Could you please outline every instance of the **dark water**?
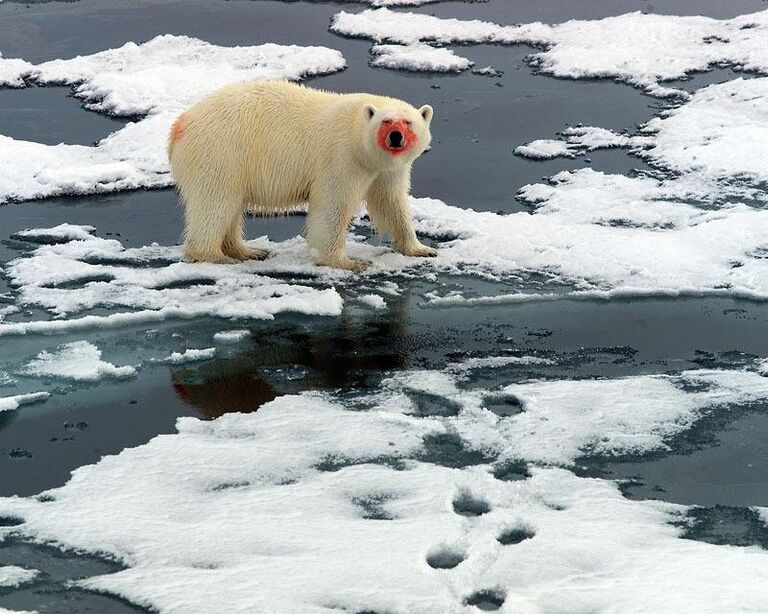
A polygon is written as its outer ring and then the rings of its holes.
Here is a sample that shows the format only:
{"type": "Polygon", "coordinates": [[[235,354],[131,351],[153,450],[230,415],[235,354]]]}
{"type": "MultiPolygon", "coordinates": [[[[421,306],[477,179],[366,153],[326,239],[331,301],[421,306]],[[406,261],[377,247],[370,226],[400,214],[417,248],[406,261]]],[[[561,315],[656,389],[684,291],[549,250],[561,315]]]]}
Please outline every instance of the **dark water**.
{"type": "MultiPolygon", "coordinates": [[[[558,358],[558,367],[521,370],[515,377],[609,377],[730,364],[734,355],[768,356],[768,304],[726,299],[645,300],[601,302],[573,301],[480,307],[425,308],[418,282],[380,313],[350,308],[339,318],[280,317],[273,323],[251,323],[252,337],[215,359],[203,363],[141,370],[134,380],[70,387],[43,404],[0,415],[0,495],[31,495],[65,483],[71,470],[173,430],[177,416],[212,418],[229,411],[252,411],[279,395],[317,388],[351,394],[376,385],[384,373],[406,368],[438,368],[463,356],[517,352],[558,358]]],[[[521,186],[561,171],[586,165],[584,159],[535,162],[511,155],[515,146],[537,138],[550,138],[569,124],[582,123],[631,130],[654,115],[662,104],[625,85],[602,81],[564,81],[533,74],[524,61],[530,47],[470,46],[456,50],[481,66],[491,65],[504,71],[503,77],[422,75],[372,69],[367,65],[370,42],[337,37],[326,30],[332,15],[339,10],[359,10],[356,5],[319,2],[172,0],[81,0],[77,2],[0,3],[0,52],[32,61],[86,54],[167,33],[192,35],[222,45],[270,43],[321,44],[341,50],[350,66],[342,73],[312,80],[330,90],[383,92],[436,108],[433,150],[415,165],[414,193],[477,209],[511,212],[522,209],[513,196],[521,186]]],[[[744,506],[768,504],[768,414],[765,407],[735,408],[722,422],[704,423],[670,453],[649,458],[583,462],[584,473],[626,479],[626,496],[705,505],[691,537],[726,543],[761,543],[744,506]]],[[[0,261],[19,255],[20,245],[3,240],[17,230],[66,222],[88,224],[118,236],[126,246],[176,243],[180,232],[180,212],[174,191],[160,190],[82,198],[53,199],[0,207],[0,261]]],[[[428,13],[509,23],[603,17],[635,10],[680,14],[702,13],[721,18],[766,8],[760,0],[570,1],[497,0],[487,3],[446,2],[416,9],[428,13]]],[[[65,87],[0,91],[0,134],[49,143],[92,143],[119,127],[120,121],[81,110],[65,87]]],[[[46,572],[39,586],[0,595],[3,606],[54,612],[128,612],[132,607],[103,597],[62,590],[65,580],[109,571],[107,563],[11,543],[0,544],[0,564],[28,564],[46,572]]],[[[189,341],[208,338],[223,327],[221,322],[200,321],[157,325],[157,337],[170,344],[176,334],[189,341]]],[[[281,240],[301,232],[302,217],[249,220],[248,235],[281,240]]],[[[0,339],[0,369],[7,358],[85,337],[81,334],[50,339],[0,339]]],[[[643,163],[618,149],[590,154],[592,168],[620,174],[644,168],[643,163]]],[[[131,349],[148,343],[145,327],[97,332],[88,339],[131,349]]],[[[681,85],[690,89],[731,77],[725,70],[697,76],[681,85]]],[[[436,441],[436,454],[451,448],[436,441]]]]}

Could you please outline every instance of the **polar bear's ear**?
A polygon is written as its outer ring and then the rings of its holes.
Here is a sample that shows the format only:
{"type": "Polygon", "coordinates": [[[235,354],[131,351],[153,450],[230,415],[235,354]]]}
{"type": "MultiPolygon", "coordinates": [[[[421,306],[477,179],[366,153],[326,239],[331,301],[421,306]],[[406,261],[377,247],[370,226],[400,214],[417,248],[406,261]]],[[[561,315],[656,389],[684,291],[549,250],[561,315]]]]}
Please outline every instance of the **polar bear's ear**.
{"type": "Polygon", "coordinates": [[[363,109],[363,115],[366,120],[370,121],[375,116],[376,112],[376,107],[371,104],[366,104],[363,109]]]}
{"type": "Polygon", "coordinates": [[[428,124],[430,123],[433,116],[433,108],[429,105],[423,105],[419,110],[420,113],[425,122],[428,124]]]}

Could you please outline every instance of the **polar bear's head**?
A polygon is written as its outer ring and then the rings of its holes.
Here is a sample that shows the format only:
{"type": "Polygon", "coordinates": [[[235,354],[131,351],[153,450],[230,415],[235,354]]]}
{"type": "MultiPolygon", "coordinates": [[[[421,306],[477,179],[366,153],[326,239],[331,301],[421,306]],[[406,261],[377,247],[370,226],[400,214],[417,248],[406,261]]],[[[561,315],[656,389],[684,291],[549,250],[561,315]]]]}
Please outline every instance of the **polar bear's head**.
{"type": "Polygon", "coordinates": [[[406,103],[395,100],[387,101],[378,105],[370,103],[363,106],[364,137],[364,148],[379,164],[388,165],[412,162],[428,148],[431,140],[430,125],[433,114],[432,106],[425,105],[417,109],[406,103]]]}

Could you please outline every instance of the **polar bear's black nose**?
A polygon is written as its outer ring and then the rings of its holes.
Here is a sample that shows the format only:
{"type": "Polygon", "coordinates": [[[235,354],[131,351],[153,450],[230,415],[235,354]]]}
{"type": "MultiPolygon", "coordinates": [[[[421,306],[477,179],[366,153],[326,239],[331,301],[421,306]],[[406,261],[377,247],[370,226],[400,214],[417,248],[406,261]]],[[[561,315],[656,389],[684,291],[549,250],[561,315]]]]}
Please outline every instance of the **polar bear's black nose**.
{"type": "Polygon", "coordinates": [[[404,141],[403,134],[399,131],[395,130],[390,133],[388,137],[389,145],[390,147],[397,148],[401,147],[403,144],[403,139],[404,141]]]}

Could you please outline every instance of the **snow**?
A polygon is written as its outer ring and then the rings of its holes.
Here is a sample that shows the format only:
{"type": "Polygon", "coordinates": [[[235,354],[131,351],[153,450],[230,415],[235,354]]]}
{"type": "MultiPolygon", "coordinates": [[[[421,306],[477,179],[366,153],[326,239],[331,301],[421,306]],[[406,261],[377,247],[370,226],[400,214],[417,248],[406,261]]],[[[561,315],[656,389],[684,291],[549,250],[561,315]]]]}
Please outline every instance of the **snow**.
{"type": "Polygon", "coordinates": [[[17,232],[13,236],[20,239],[37,242],[64,242],[74,240],[86,240],[91,238],[92,234],[96,229],[95,227],[86,225],[75,225],[67,223],[63,223],[54,227],[48,228],[27,229],[17,232]]]}
{"type": "Polygon", "coordinates": [[[334,16],[330,29],[343,35],[402,44],[415,44],[421,42],[455,43],[528,44],[544,47],[544,51],[533,54],[528,60],[540,71],[557,77],[574,78],[609,78],[630,83],[654,95],[688,97],[685,91],[662,86],[662,82],[681,78],[692,72],[706,70],[712,66],[725,64],[752,71],[768,71],[768,47],[764,44],[768,26],[768,10],[721,21],[701,16],[675,16],[636,12],[597,20],[573,20],[559,24],[549,25],[537,22],[515,26],[506,26],[478,20],[445,19],[429,15],[392,11],[382,8],[353,14],[343,11],[334,16]]]}
{"type": "Polygon", "coordinates": [[[180,418],[177,431],[76,470],[67,485],[46,492],[46,498],[0,498],[0,514],[17,516],[25,521],[13,530],[18,537],[116,556],[128,569],[79,581],[79,586],[111,593],[160,612],[195,613],[208,611],[301,613],[383,611],[422,614],[477,611],[465,603],[480,591],[492,591],[504,601],[503,612],[692,611],[706,613],[761,611],[768,574],[768,553],[757,547],[721,546],[678,538],[682,530],[673,524],[688,508],[661,502],[626,500],[614,482],[578,477],[565,468],[545,465],[570,463],[577,454],[637,453],[660,448],[707,412],[727,412],[730,404],[766,400],[768,380],[751,371],[697,370],[671,375],[598,380],[535,381],[482,391],[447,374],[415,371],[394,375],[364,409],[347,409],[339,397],[314,393],[281,396],[250,414],[230,414],[212,421],[180,418]],[[458,436],[470,449],[483,451],[475,464],[456,468],[431,462],[426,443],[439,436],[458,436]],[[406,394],[421,389],[459,403],[457,416],[410,416],[406,394]],[[518,457],[529,464],[530,477],[512,482],[493,477],[492,463],[518,457]],[[515,395],[523,406],[521,413],[501,417],[485,407],[485,398],[515,395]],[[434,569],[426,560],[441,551],[461,561],[453,569],[434,569]],[[503,545],[503,533],[524,528],[533,536],[517,544],[503,545]]]}
{"type": "Polygon", "coordinates": [[[539,139],[515,148],[514,153],[520,156],[537,160],[543,160],[558,157],[564,157],[573,158],[574,155],[569,148],[567,143],[559,140],[545,139],[539,139]]]}
{"type": "Polygon", "coordinates": [[[28,569],[17,566],[0,566],[0,588],[14,588],[32,581],[38,576],[39,571],[32,569],[28,569]]]}
{"type": "Polygon", "coordinates": [[[22,405],[34,403],[48,399],[50,395],[48,392],[36,392],[38,393],[33,393],[18,395],[7,397],[0,397],[0,412],[16,410],[22,405]]]}
{"type": "Polygon", "coordinates": [[[356,298],[357,301],[363,304],[378,310],[386,308],[386,302],[383,297],[375,294],[365,294],[357,297],[356,298]]]}
{"type": "Polygon", "coordinates": [[[86,341],[78,341],[60,345],[53,353],[44,350],[37,357],[26,364],[22,371],[25,375],[44,378],[52,377],[84,382],[94,382],[106,377],[119,378],[133,377],[136,373],[136,369],[131,366],[124,366],[118,367],[111,363],[101,360],[102,352],[98,347],[86,341]]]}
{"type": "Polygon", "coordinates": [[[183,352],[173,352],[165,361],[171,364],[181,364],[211,359],[216,355],[216,348],[193,349],[188,349],[183,352]]]}
{"type": "Polygon", "coordinates": [[[139,45],[130,42],[119,48],[64,60],[58,59],[36,65],[0,58],[0,84],[23,86],[22,78],[42,85],[58,83],[69,84],[88,109],[120,116],[147,116],[142,120],[130,123],[93,146],[60,144],[52,146],[0,136],[0,159],[4,168],[0,181],[0,202],[25,200],[64,194],[86,194],[128,189],[166,186],[171,184],[165,149],[170,126],[178,114],[201,98],[224,85],[243,80],[272,78],[299,79],[305,76],[330,73],[345,68],[344,59],[338,51],[322,47],[283,46],[272,44],[244,47],[222,47],[185,36],[162,35],[139,45]]]}
{"type": "Polygon", "coordinates": [[[214,341],[221,343],[237,343],[252,335],[250,330],[238,329],[236,330],[231,330],[216,332],[213,337],[214,341]]]}
{"type": "Polygon", "coordinates": [[[371,50],[373,57],[372,66],[415,71],[438,72],[460,72],[469,69],[473,64],[470,60],[456,55],[451,49],[434,47],[424,44],[416,43],[407,45],[374,45],[371,50]]]}
{"type": "Polygon", "coordinates": [[[768,82],[768,78],[743,79],[739,78],[722,84],[714,84],[698,90],[686,104],[670,110],[647,123],[643,130],[652,134],[652,147],[641,154],[649,161],[676,172],[695,172],[706,177],[734,179],[748,177],[753,183],[768,182],[768,82]]]}
{"type": "MultiPolygon", "coordinates": [[[[298,238],[275,245],[273,257],[264,262],[251,261],[236,265],[220,265],[181,262],[181,248],[155,245],[127,249],[118,240],[96,237],[84,226],[81,239],[50,245],[43,245],[6,264],[5,271],[12,286],[18,289],[15,299],[18,305],[43,307],[58,319],[32,321],[0,322],[0,336],[82,330],[89,328],[125,326],[171,319],[187,319],[207,316],[234,319],[272,319],[276,314],[289,311],[314,315],[339,315],[344,301],[333,287],[321,288],[269,278],[268,272],[297,272],[320,271],[312,263],[312,256],[303,239],[298,238]],[[105,315],[85,313],[103,307],[114,311],[105,315]]],[[[37,229],[37,236],[49,233],[49,229],[37,229]]],[[[259,239],[253,244],[264,247],[264,240],[259,239]]]]}

